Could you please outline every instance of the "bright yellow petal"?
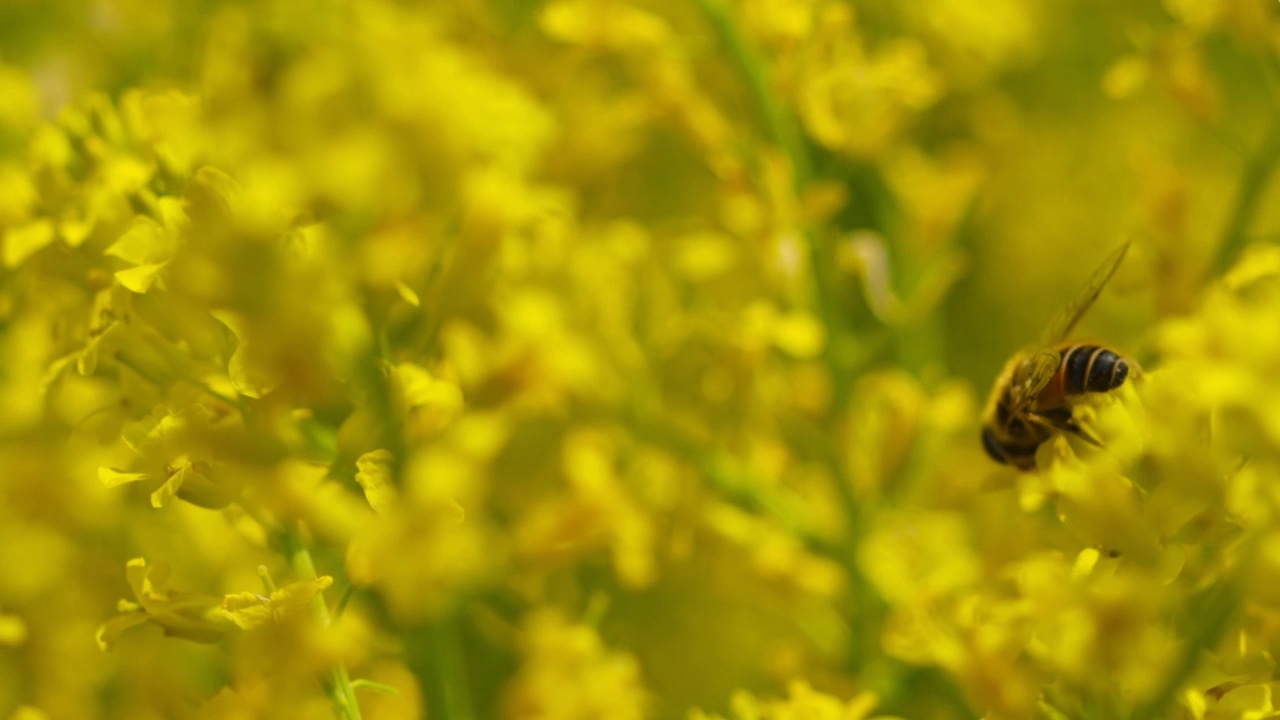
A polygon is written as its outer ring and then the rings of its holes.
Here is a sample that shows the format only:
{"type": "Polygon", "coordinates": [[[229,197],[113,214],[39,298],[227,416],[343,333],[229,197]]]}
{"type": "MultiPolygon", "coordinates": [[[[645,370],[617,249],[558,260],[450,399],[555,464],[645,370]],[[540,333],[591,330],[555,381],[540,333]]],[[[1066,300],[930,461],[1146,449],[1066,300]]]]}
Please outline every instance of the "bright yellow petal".
{"type": "Polygon", "coordinates": [[[113,488],[122,485],[148,479],[150,475],[143,473],[130,473],[121,471],[105,466],[101,466],[98,470],[98,476],[100,481],[108,488],[113,488]]]}
{"type": "Polygon", "coordinates": [[[136,294],[144,294],[151,288],[159,277],[159,273],[164,267],[166,263],[157,263],[138,266],[117,272],[115,278],[125,287],[136,294]]]}
{"type": "Polygon", "coordinates": [[[150,498],[151,505],[156,508],[165,507],[178,493],[182,486],[187,471],[191,465],[184,465],[172,474],[160,488],[153,492],[150,498]]]}
{"type": "Polygon", "coordinates": [[[43,219],[7,230],[3,237],[3,260],[6,268],[14,268],[20,265],[29,257],[53,241],[55,236],[53,224],[49,220],[43,219]]]}
{"type": "Polygon", "coordinates": [[[369,503],[378,514],[384,514],[389,511],[396,501],[396,490],[391,478],[391,464],[393,457],[391,453],[383,448],[363,454],[357,461],[357,469],[356,480],[362,487],[369,503]]]}

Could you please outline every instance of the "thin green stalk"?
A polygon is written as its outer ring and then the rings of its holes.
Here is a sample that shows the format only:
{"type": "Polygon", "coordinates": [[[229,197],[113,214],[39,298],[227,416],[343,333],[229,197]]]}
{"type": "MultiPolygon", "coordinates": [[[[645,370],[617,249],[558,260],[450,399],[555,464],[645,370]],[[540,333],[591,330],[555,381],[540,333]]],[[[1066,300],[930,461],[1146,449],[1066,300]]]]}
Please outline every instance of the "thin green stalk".
{"type": "MultiPolygon", "coordinates": [[[[322,681],[326,693],[334,707],[336,713],[340,720],[362,720],[351,678],[345,664],[338,663],[322,681]]],[[[311,580],[317,577],[314,563],[297,527],[284,530],[282,540],[290,564],[301,580],[311,580]]],[[[312,601],[315,614],[323,627],[329,627],[331,623],[330,613],[322,592],[317,594],[312,601]]]]}
{"type": "Polygon", "coordinates": [[[812,165],[804,139],[793,118],[778,101],[761,60],[737,25],[727,4],[720,0],[699,0],[699,4],[719,35],[722,42],[742,74],[771,140],[779,146],[791,160],[795,183],[798,188],[806,186],[811,179],[812,165]]]}
{"type": "Polygon", "coordinates": [[[444,617],[431,623],[423,634],[429,656],[426,660],[428,717],[441,717],[453,720],[472,720],[476,717],[468,690],[469,684],[462,644],[456,619],[452,617],[444,617]]]}
{"type": "Polygon", "coordinates": [[[380,683],[378,683],[364,679],[358,679],[352,682],[353,689],[362,690],[366,690],[389,696],[395,696],[400,693],[396,688],[380,683]]]}
{"type": "MultiPolygon", "coordinates": [[[[761,118],[769,140],[784,151],[791,163],[794,187],[798,193],[803,192],[813,180],[814,166],[806,140],[795,118],[780,101],[766,70],[766,65],[739,27],[728,5],[722,0],[699,0],[699,4],[741,74],[761,118]]],[[[849,342],[839,323],[836,293],[829,271],[827,250],[812,231],[800,229],[808,250],[810,270],[814,286],[814,302],[819,315],[829,334],[824,356],[832,374],[836,408],[842,407],[851,390],[849,380],[852,361],[849,342]]]]}
{"type": "Polygon", "coordinates": [[[341,595],[335,609],[335,620],[340,619],[345,611],[347,605],[354,594],[355,586],[348,582],[341,595]]]}
{"type": "Polygon", "coordinates": [[[1230,268],[1249,239],[1247,231],[1262,199],[1263,192],[1267,186],[1280,156],[1280,118],[1277,118],[1252,156],[1247,161],[1236,195],[1212,268],[1216,277],[1230,268]]]}
{"type": "MultiPolygon", "coordinates": [[[[698,0],[700,5],[739,71],[754,102],[770,141],[781,148],[791,162],[792,179],[797,193],[804,192],[814,180],[814,162],[799,123],[778,96],[764,60],[756,51],[737,23],[730,7],[722,0],[698,0]]],[[[801,227],[800,231],[809,252],[809,271],[813,279],[814,306],[829,335],[823,357],[831,371],[836,410],[844,406],[852,390],[850,379],[856,360],[854,346],[844,330],[844,320],[832,275],[829,248],[810,230],[801,227]]]]}
{"type": "Polygon", "coordinates": [[[161,387],[160,381],[155,377],[150,368],[144,367],[142,363],[123,350],[117,350],[112,357],[115,362],[131,370],[142,379],[148,383],[158,388],[161,387]]]}
{"type": "MultiPolygon", "coordinates": [[[[792,165],[794,186],[797,194],[802,193],[813,180],[814,167],[806,141],[794,117],[779,100],[764,63],[740,29],[728,5],[722,0],[699,0],[700,5],[740,72],[756,105],[770,140],[786,153],[792,165]]],[[[828,250],[811,230],[800,229],[808,250],[811,275],[814,287],[814,301],[819,315],[828,332],[828,339],[823,355],[834,387],[833,418],[845,407],[852,392],[853,343],[844,330],[838,312],[838,301],[827,255],[828,250]]],[[[862,513],[853,491],[845,464],[829,441],[820,453],[833,475],[834,483],[850,529],[842,547],[831,548],[828,552],[838,559],[847,571],[855,591],[851,598],[870,597],[870,589],[853,559],[858,544],[862,513]]],[[[860,645],[873,636],[872,620],[857,607],[851,607],[849,620],[856,639],[850,645],[849,665],[857,670],[865,661],[860,645]]]]}

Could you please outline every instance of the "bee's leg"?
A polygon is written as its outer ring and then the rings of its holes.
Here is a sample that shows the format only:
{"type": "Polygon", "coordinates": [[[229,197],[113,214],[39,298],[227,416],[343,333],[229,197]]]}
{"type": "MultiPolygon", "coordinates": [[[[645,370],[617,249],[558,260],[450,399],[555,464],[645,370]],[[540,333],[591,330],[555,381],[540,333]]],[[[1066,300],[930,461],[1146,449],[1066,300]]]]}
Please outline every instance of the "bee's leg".
{"type": "Polygon", "coordinates": [[[1091,432],[1082,426],[1078,425],[1073,419],[1065,429],[1096,447],[1102,447],[1102,442],[1091,432]]]}
{"type": "Polygon", "coordinates": [[[1102,447],[1101,441],[1091,432],[1076,422],[1069,407],[1062,407],[1039,413],[1031,413],[1027,414],[1033,421],[1053,429],[1071,433],[1096,447],[1102,447]]]}

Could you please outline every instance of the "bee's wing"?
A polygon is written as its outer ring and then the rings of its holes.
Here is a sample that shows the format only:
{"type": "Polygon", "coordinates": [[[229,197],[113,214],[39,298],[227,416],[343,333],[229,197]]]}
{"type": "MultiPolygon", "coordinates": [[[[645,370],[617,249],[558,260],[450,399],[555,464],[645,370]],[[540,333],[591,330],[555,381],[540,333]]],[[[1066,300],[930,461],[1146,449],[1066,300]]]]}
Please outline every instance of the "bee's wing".
{"type": "Polygon", "coordinates": [[[1074,300],[1057,315],[1046,331],[1043,342],[1047,345],[1055,345],[1061,342],[1071,331],[1093,304],[1126,255],[1130,243],[1125,241],[1103,261],[1074,300]]]}
{"type": "Polygon", "coordinates": [[[1061,355],[1058,351],[1050,348],[1038,350],[1031,358],[1031,367],[1026,379],[1022,397],[1030,398],[1034,397],[1050,383],[1059,366],[1061,355]]]}

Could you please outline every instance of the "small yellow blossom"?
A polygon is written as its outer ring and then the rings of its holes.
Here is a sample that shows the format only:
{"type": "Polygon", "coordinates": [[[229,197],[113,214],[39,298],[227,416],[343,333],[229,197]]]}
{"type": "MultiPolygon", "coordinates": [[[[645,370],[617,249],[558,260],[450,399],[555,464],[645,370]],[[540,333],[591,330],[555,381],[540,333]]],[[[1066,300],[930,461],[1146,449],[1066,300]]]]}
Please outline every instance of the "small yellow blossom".
{"type": "MultiPolygon", "coordinates": [[[[731,700],[732,711],[731,720],[799,720],[803,718],[811,720],[867,720],[874,717],[889,720],[888,716],[871,715],[877,704],[877,697],[872,693],[861,693],[848,700],[816,690],[803,681],[796,681],[789,686],[788,697],[784,700],[763,700],[744,692],[736,693],[731,700]]],[[[721,716],[707,714],[701,711],[692,711],[689,720],[724,720],[721,716]]]]}
{"type": "Polygon", "coordinates": [[[122,431],[123,439],[138,456],[144,469],[140,472],[123,471],[108,467],[101,467],[98,472],[99,480],[108,487],[135,482],[146,482],[156,487],[149,498],[154,507],[165,507],[175,496],[205,507],[222,507],[233,501],[238,493],[243,480],[221,462],[217,447],[235,441],[241,428],[235,416],[219,417],[215,411],[197,403],[170,413],[159,407],[153,415],[131,424],[122,431]],[[202,451],[198,443],[206,443],[202,451]]]}
{"type": "Polygon", "coordinates": [[[638,664],[628,653],[608,650],[594,630],[587,626],[571,624],[552,610],[541,610],[530,615],[525,624],[522,639],[523,664],[507,691],[504,716],[515,719],[542,720],[587,720],[598,718],[640,719],[650,716],[650,704],[638,664]]]}
{"type": "Polygon", "coordinates": [[[283,618],[305,612],[312,599],[332,584],[332,578],[327,575],[311,580],[292,583],[272,592],[267,597],[254,593],[245,592],[225,596],[222,605],[222,612],[233,622],[242,629],[249,630],[283,618]]]}
{"type": "Polygon", "coordinates": [[[623,50],[656,46],[666,39],[668,30],[660,18],[621,0],[559,0],[546,8],[541,14],[540,24],[544,31],[556,39],[614,50],[623,50]]]}
{"type": "Polygon", "coordinates": [[[9,646],[21,645],[26,640],[28,633],[28,627],[21,617],[10,615],[0,615],[0,645],[9,646]]]}
{"type": "Polygon", "coordinates": [[[124,631],[134,626],[149,622],[159,625],[166,634],[200,642],[216,642],[230,630],[230,622],[219,614],[219,601],[215,597],[166,589],[171,572],[167,564],[148,566],[143,558],[129,561],[126,572],[135,600],[121,600],[118,605],[119,615],[100,626],[97,633],[97,640],[101,650],[111,649],[124,631]]]}
{"type": "MultiPolygon", "coordinates": [[[[373,495],[387,501],[374,520],[366,524],[352,539],[346,553],[346,571],[352,582],[380,587],[393,611],[407,618],[435,615],[448,608],[453,592],[481,579],[498,559],[485,552],[485,532],[458,501],[470,503],[474,491],[471,464],[459,455],[442,451],[413,458],[405,470],[405,491],[394,498],[377,492],[373,495]],[[405,557],[414,557],[414,562],[404,562],[405,557]]],[[[377,461],[366,457],[364,473],[379,473],[377,461]]],[[[367,487],[375,487],[373,476],[366,475],[367,487]]]]}
{"type": "Polygon", "coordinates": [[[878,152],[895,139],[915,114],[933,104],[942,94],[942,81],[930,67],[923,47],[916,40],[904,39],[869,52],[848,29],[852,22],[850,14],[832,5],[827,8],[823,22],[824,42],[814,43],[808,63],[810,70],[801,81],[798,104],[807,127],[816,139],[832,149],[856,156],[868,156],[878,152]]]}
{"type": "Polygon", "coordinates": [[[379,514],[385,514],[391,511],[396,502],[396,491],[392,481],[392,463],[394,459],[389,451],[380,449],[366,453],[357,460],[356,481],[360,484],[371,507],[379,514]]]}

